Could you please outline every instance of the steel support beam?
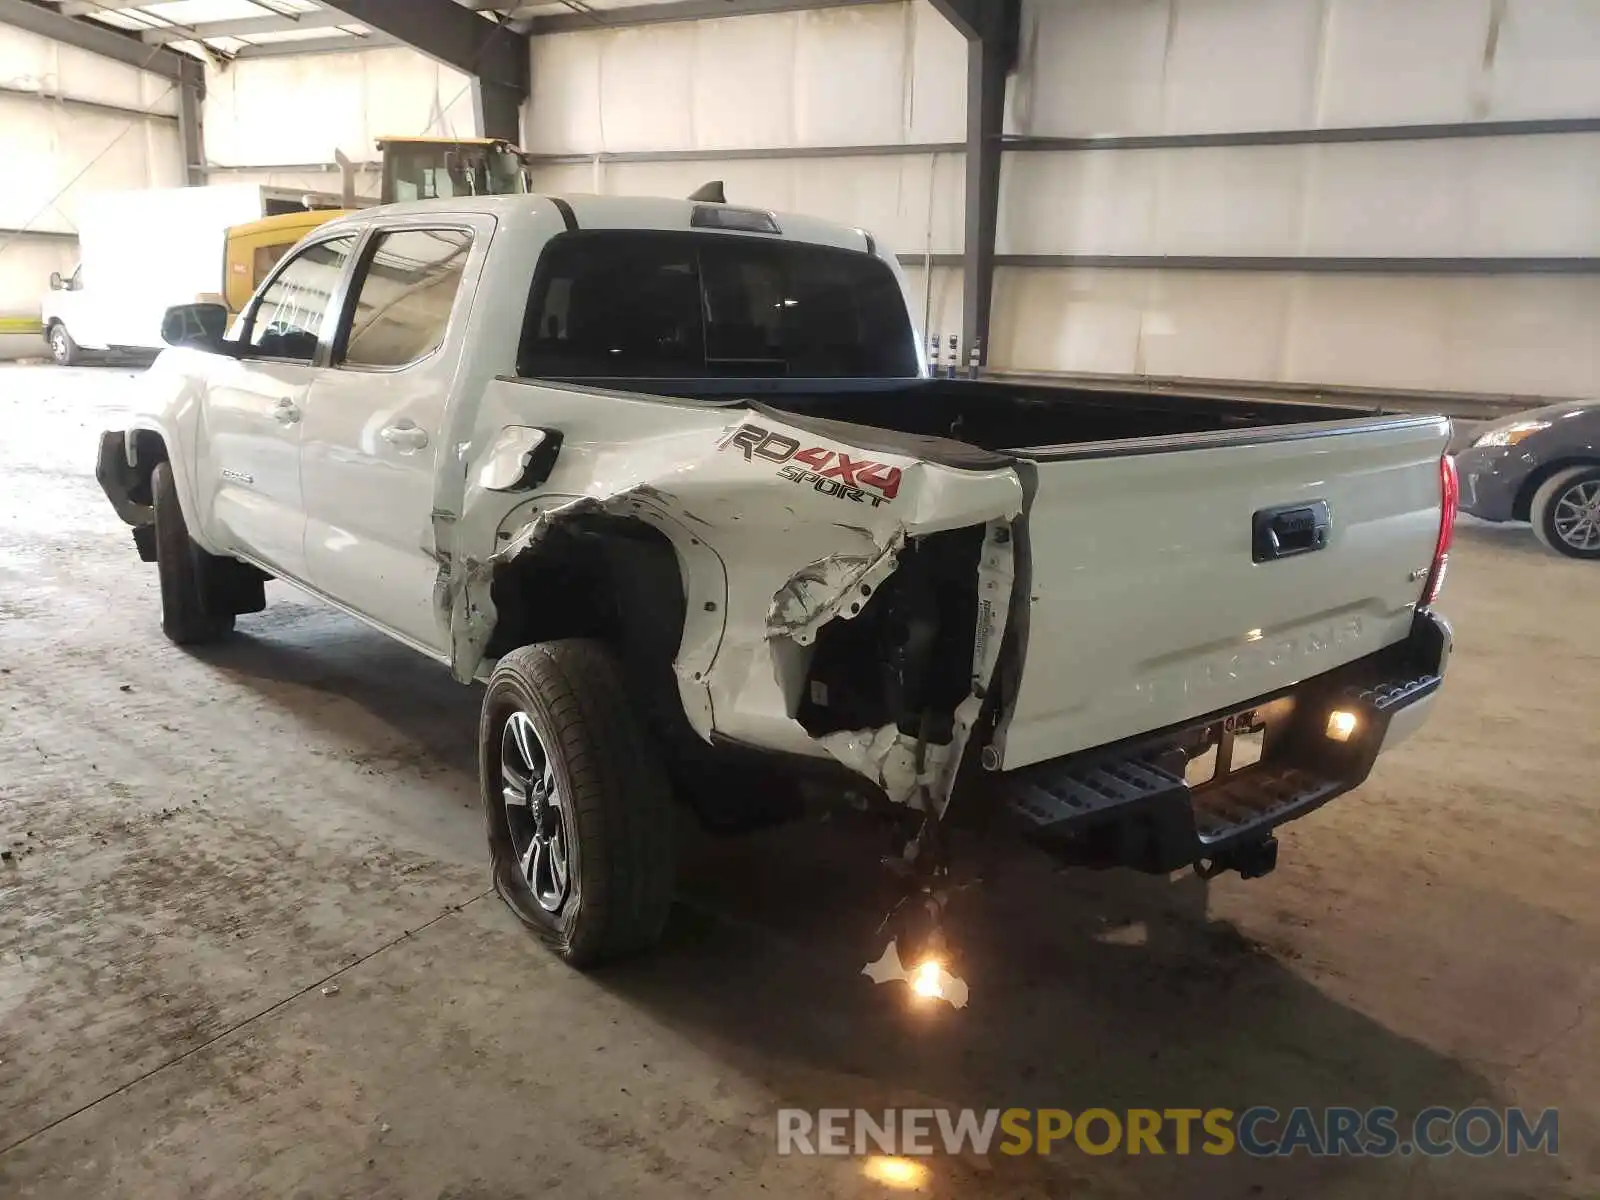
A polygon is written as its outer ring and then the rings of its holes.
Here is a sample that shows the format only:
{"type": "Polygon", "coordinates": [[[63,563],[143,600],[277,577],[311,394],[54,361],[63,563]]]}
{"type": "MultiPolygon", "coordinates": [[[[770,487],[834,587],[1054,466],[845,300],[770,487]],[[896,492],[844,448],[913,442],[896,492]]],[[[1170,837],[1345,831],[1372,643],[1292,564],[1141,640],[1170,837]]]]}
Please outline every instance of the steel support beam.
{"type": "Polygon", "coordinates": [[[41,90],[4,85],[0,85],[0,97],[30,100],[49,105],[80,109],[112,116],[162,122],[174,122],[179,119],[175,114],[158,112],[121,105],[88,100],[41,90]]]}
{"type": "MultiPolygon", "coordinates": [[[[895,2],[891,0],[670,0],[664,3],[642,4],[580,12],[560,13],[521,19],[516,24],[534,34],[560,33],[743,16],[751,16],[895,2]]],[[[498,0],[468,0],[469,6],[481,9],[507,7],[498,0]]]]}
{"type": "Polygon", "coordinates": [[[206,182],[206,159],[203,136],[202,103],[205,93],[205,72],[202,62],[184,55],[177,86],[179,140],[183,157],[185,182],[190,186],[203,186],[206,182]]]}
{"type": "Polygon", "coordinates": [[[987,363],[994,278],[1006,79],[1016,63],[1020,29],[1020,0],[933,0],[934,6],[967,40],[967,130],[965,164],[965,216],[963,279],[962,351],[965,362],[987,363]]]}
{"type": "Polygon", "coordinates": [[[123,63],[171,80],[180,81],[187,56],[161,47],[145,45],[137,38],[101,23],[66,16],[52,8],[25,0],[0,0],[0,25],[7,25],[123,63]]]}
{"type": "MultiPolygon", "coordinates": [[[[1600,256],[1477,256],[1461,257],[1331,256],[1115,255],[1072,253],[1000,254],[993,258],[995,268],[1058,270],[1079,268],[1129,270],[1174,270],[1197,271],[1437,275],[1600,275],[1600,256]]],[[[898,255],[901,265],[952,268],[968,265],[969,255],[940,252],[930,255],[914,252],[898,255]]]]}
{"type": "Polygon", "coordinates": [[[195,22],[188,25],[146,30],[139,34],[146,43],[163,44],[175,41],[229,37],[249,38],[256,35],[291,31],[330,28],[352,23],[345,14],[328,10],[315,10],[300,13],[216,21],[195,22]]]}
{"type": "Polygon", "coordinates": [[[389,0],[322,0],[325,7],[347,14],[352,20],[400,40],[424,54],[473,77],[475,109],[480,135],[520,140],[520,109],[528,94],[529,48],[527,37],[504,24],[485,19],[451,0],[410,0],[402,4],[389,0]]]}
{"type": "Polygon", "coordinates": [[[233,58],[244,59],[297,56],[331,53],[349,53],[402,45],[399,41],[381,33],[369,32],[361,35],[336,34],[332,36],[251,43],[234,52],[233,58]]]}

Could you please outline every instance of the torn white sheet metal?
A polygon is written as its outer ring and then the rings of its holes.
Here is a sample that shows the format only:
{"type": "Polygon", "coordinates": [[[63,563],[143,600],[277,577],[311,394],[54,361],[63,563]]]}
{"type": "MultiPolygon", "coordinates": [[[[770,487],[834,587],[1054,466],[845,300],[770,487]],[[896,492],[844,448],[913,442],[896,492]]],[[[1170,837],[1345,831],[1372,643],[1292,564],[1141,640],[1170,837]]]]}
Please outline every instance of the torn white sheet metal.
{"type": "Polygon", "coordinates": [[[436,603],[458,679],[478,675],[497,620],[489,589],[497,568],[535,550],[560,524],[591,513],[636,518],[661,531],[675,549],[686,594],[685,626],[675,665],[687,717],[703,738],[718,735],[752,748],[837,758],[903,803],[929,804],[941,813],[1004,633],[1010,550],[987,543],[978,587],[997,591],[983,597],[974,654],[974,696],[957,712],[957,739],[949,746],[928,746],[918,773],[915,741],[892,727],[811,738],[794,717],[811,648],[825,624],[858,615],[896,569],[909,538],[975,525],[1006,528],[1023,506],[1022,486],[1013,469],[961,470],[879,450],[865,450],[749,410],[638,400],[495,381],[489,388],[487,411],[503,413],[503,426],[529,424],[522,409],[535,394],[541,406],[538,425],[562,431],[563,446],[541,491],[511,495],[483,488],[483,458],[496,455],[502,423],[473,438],[480,455],[463,454],[463,517],[435,519],[440,566],[436,603]]]}
{"type": "Polygon", "coordinates": [[[890,799],[920,810],[926,807],[924,797],[932,797],[935,812],[942,814],[948,796],[947,779],[952,746],[929,745],[925,747],[923,770],[919,773],[916,764],[918,737],[903,733],[893,724],[873,730],[844,731],[823,736],[817,740],[838,761],[879,785],[890,799]]]}
{"type": "Polygon", "coordinates": [[[898,566],[898,557],[905,544],[905,532],[899,529],[875,556],[837,554],[807,565],[788,580],[773,598],[767,621],[767,636],[788,637],[800,645],[810,645],[815,639],[817,629],[834,618],[849,619],[859,614],[878,587],[898,566]]]}

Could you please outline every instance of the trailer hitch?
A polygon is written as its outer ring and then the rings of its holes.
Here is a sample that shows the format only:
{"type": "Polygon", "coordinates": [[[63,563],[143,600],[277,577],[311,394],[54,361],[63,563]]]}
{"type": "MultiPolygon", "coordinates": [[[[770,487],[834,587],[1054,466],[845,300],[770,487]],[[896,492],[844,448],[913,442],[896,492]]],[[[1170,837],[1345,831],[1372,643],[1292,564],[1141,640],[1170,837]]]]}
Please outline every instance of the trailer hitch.
{"type": "Polygon", "coordinates": [[[1277,865],[1278,851],[1278,842],[1275,837],[1269,836],[1263,839],[1230,848],[1213,858],[1201,859],[1195,863],[1195,871],[1202,879],[1209,880],[1230,870],[1237,870],[1243,879],[1261,878],[1271,873],[1277,865]]]}

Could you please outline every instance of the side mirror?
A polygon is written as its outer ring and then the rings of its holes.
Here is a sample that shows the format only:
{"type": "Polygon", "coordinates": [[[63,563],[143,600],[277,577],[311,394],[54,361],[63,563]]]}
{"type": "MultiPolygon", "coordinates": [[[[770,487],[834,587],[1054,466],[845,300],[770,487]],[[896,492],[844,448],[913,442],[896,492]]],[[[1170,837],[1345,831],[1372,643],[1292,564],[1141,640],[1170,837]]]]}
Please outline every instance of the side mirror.
{"type": "Polygon", "coordinates": [[[64,290],[66,286],[60,271],[53,271],[49,278],[49,285],[52,290],[64,290]]]}
{"type": "Polygon", "coordinates": [[[227,330],[229,311],[223,304],[200,302],[172,306],[167,309],[162,322],[161,335],[166,343],[173,346],[193,346],[204,349],[217,349],[227,330]]]}

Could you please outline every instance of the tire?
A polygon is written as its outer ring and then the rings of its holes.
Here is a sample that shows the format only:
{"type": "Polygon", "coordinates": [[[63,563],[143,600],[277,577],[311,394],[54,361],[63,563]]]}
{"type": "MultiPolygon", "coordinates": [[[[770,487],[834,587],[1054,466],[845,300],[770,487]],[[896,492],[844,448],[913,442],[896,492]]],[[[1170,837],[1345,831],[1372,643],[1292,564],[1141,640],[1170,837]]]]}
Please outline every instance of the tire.
{"type": "Polygon", "coordinates": [[[192,542],[183,517],[169,463],[161,462],[153,469],[152,486],[157,563],[162,606],[162,630],[169,640],[179,645],[194,645],[217,641],[234,629],[234,615],[230,612],[219,612],[207,601],[207,582],[215,560],[192,542]]]}
{"type": "Polygon", "coordinates": [[[47,339],[50,346],[52,359],[57,365],[66,366],[76,365],[82,361],[82,352],[62,321],[54,321],[47,331],[47,339]]]}
{"type": "Polygon", "coordinates": [[[480,719],[480,783],[495,888],[511,910],[561,958],[578,968],[643,952],[658,943],[671,906],[676,874],[676,813],[662,757],[633,708],[620,664],[604,642],[570,639],[522,647],[501,658],[489,681],[480,719]],[[529,750],[545,762],[529,764],[529,750]],[[543,850],[532,845],[543,836],[543,850]]]}
{"type": "Polygon", "coordinates": [[[1548,548],[1565,556],[1582,559],[1600,559],[1600,465],[1574,467],[1558,472],[1543,483],[1535,493],[1530,508],[1530,519],[1535,535],[1548,548]]]}

